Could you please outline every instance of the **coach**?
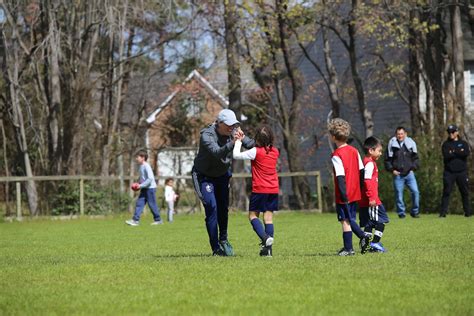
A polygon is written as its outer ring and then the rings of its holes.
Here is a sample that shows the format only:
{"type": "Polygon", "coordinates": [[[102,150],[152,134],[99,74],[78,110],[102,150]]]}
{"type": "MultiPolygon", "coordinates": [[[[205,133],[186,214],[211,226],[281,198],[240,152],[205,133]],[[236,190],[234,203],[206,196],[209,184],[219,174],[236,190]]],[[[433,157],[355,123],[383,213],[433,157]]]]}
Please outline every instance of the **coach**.
{"type": "Polygon", "coordinates": [[[442,145],[442,151],[444,163],[443,182],[443,193],[442,197],[440,217],[446,217],[448,209],[449,199],[455,181],[461,194],[464,212],[465,216],[468,217],[472,216],[469,199],[469,186],[467,160],[470,153],[469,144],[460,138],[458,128],[456,125],[449,125],[447,129],[449,136],[447,140],[442,145]]]}
{"type": "MultiPolygon", "coordinates": [[[[196,193],[204,205],[206,218],[205,219],[210,245],[215,256],[233,256],[234,254],[232,247],[228,240],[227,232],[228,222],[229,186],[229,181],[231,177],[231,173],[230,169],[232,160],[232,153],[236,135],[240,137],[244,136],[239,127],[240,122],[236,118],[236,114],[231,110],[225,109],[219,112],[216,122],[201,130],[200,140],[198,154],[194,160],[194,164],[192,172],[193,183],[196,193]]],[[[248,149],[254,147],[255,143],[253,140],[245,136],[242,142],[243,146],[248,149]]]]}
{"type": "Polygon", "coordinates": [[[411,193],[412,201],[412,208],[409,214],[414,218],[419,218],[419,191],[414,171],[418,169],[419,165],[419,161],[416,144],[414,140],[407,136],[406,128],[399,126],[396,130],[396,135],[389,140],[387,147],[385,158],[385,168],[393,174],[393,180],[397,211],[399,218],[405,218],[405,204],[403,198],[403,193],[405,185],[408,187],[411,193]]]}

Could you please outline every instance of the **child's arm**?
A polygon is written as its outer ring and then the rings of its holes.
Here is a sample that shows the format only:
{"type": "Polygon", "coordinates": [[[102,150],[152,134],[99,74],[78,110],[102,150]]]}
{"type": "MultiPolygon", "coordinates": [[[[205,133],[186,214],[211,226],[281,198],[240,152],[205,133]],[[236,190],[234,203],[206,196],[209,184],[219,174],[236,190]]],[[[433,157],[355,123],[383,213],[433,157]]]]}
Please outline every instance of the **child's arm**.
{"type": "Polygon", "coordinates": [[[254,160],[256,156],[256,149],[255,147],[249,150],[242,152],[240,152],[242,144],[242,141],[239,139],[237,139],[234,146],[233,153],[233,158],[239,160],[254,160]]]}
{"type": "Polygon", "coordinates": [[[154,181],[154,177],[153,172],[150,166],[148,165],[146,166],[145,167],[145,172],[146,180],[145,178],[144,182],[140,183],[140,188],[148,188],[152,181],[154,181]]]}
{"type": "Polygon", "coordinates": [[[375,196],[375,186],[378,184],[372,179],[373,177],[373,173],[375,166],[374,167],[374,162],[370,162],[365,165],[364,173],[364,177],[363,177],[366,189],[366,195],[368,198],[370,207],[371,206],[376,206],[376,202],[377,196],[375,196]]]}
{"type": "Polygon", "coordinates": [[[333,156],[331,160],[334,168],[336,178],[336,182],[335,184],[339,189],[341,199],[344,203],[348,203],[346,188],[345,173],[343,164],[341,159],[337,156],[333,156]]]}

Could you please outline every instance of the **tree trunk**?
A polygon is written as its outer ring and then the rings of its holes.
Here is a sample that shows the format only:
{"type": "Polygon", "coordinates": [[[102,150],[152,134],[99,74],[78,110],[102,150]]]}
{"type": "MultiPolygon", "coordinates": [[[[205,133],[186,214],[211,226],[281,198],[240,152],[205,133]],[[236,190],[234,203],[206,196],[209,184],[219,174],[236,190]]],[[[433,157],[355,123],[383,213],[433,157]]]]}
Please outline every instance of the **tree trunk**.
{"type": "MultiPolygon", "coordinates": [[[[112,125],[107,135],[106,143],[103,149],[103,160],[101,172],[102,176],[109,176],[109,169],[112,151],[112,147],[115,141],[115,137],[118,130],[118,120],[122,103],[122,85],[124,72],[122,59],[124,51],[125,41],[124,34],[128,8],[128,0],[125,0],[123,15],[119,20],[119,28],[118,32],[119,38],[118,55],[119,57],[117,73],[112,65],[112,74],[113,72],[111,83],[116,86],[115,93],[114,93],[110,93],[110,102],[115,94],[115,105],[112,114],[112,125]],[[118,82],[114,84],[116,80],[118,82]]],[[[111,32],[110,60],[113,65],[114,46],[113,43],[114,42],[113,38],[115,33],[112,29],[111,32]]],[[[109,10],[110,26],[112,28],[114,19],[112,9],[109,10]]],[[[108,88],[112,90],[113,86],[108,88]]]]}
{"type": "MultiPolygon", "coordinates": [[[[33,175],[29,154],[24,120],[19,98],[19,94],[18,90],[20,86],[19,84],[18,77],[19,65],[20,61],[18,45],[15,32],[11,39],[11,47],[4,32],[2,38],[3,39],[5,51],[4,60],[4,68],[6,68],[4,75],[9,88],[11,112],[11,120],[14,130],[18,147],[23,156],[24,172],[27,177],[32,177],[33,175]]],[[[38,215],[38,197],[35,182],[29,179],[24,187],[27,193],[29,209],[32,216],[38,215]]]]}
{"type": "Polygon", "coordinates": [[[339,97],[338,86],[339,86],[338,79],[338,75],[335,67],[332,61],[331,50],[329,39],[327,35],[327,29],[323,26],[322,28],[323,46],[324,57],[329,80],[329,84],[328,89],[331,102],[331,107],[332,113],[331,117],[334,118],[340,117],[340,109],[341,105],[339,97]]]}
{"type": "MultiPolygon", "coordinates": [[[[8,161],[7,148],[7,140],[4,127],[3,118],[0,118],[0,128],[2,135],[3,149],[3,156],[5,172],[5,176],[8,177],[10,176],[8,161]]],[[[9,183],[5,181],[4,193],[5,191],[5,200],[6,212],[5,216],[9,216],[10,214],[10,210],[9,199],[10,201],[9,192],[9,183]]]]}
{"type": "Polygon", "coordinates": [[[464,81],[464,69],[463,46],[463,35],[461,21],[460,5],[461,5],[459,0],[453,0],[453,3],[451,7],[451,17],[452,49],[452,57],[454,70],[455,88],[455,119],[456,123],[462,126],[464,125],[465,112],[464,81]]]}
{"type": "Polygon", "coordinates": [[[364,89],[360,75],[358,69],[356,42],[357,26],[356,28],[357,18],[357,10],[360,4],[360,0],[352,0],[351,20],[348,25],[349,43],[348,51],[350,60],[351,71],[354,84],[356,92],[359,109],[365,131],[365,137],[369,137],[373,135],[374,124],[371,111],[368,108],[366,103],[364,89]]]}
{"type": "Polygon", "coordinates": [[[60,36],[56,20],[54,16],[54,10],[48,8],[49,22],[49,61],[50,69],[49,69],[51,81],[51,89],[50,87],[51,94],[48,117],[48,134],[50,173],[53,174],[61,174],[61,153],[60,146],[61,142],[60,137],[58,117],[61,111],[61,90],[60,81],[59,58],[59,54],[61,49],[60,42],[60,36]]]}
{"type": "MultiPolygon", "coordinates": [[[[226,50],[229,98],[229,108],[235,112],[238,119],[240,120],[242,103],[241,90],[240,64],[237,37],[237,27],[238,19],[235,0],[224,1],[224,12],[225,36],[226,50]]],[[[237,209],[246,210],[247,200],[246,190],[241,188],[246,188],[245,179],[234,179],[232,182],[232,192],[234,204],[237,209]]],[[[233,171],[237,173],[244,171],[244,162],[239,160],[233,160],[233,171]]]]}

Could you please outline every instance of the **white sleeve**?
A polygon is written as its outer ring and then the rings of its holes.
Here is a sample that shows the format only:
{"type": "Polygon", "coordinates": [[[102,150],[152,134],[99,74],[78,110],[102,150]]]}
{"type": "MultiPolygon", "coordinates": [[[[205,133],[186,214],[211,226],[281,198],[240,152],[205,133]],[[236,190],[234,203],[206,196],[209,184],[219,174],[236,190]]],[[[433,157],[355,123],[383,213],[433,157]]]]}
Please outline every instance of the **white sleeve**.
{"type": "Polygon", "coordinates": [[[364,169],[364,179],[372,179],[374,168],[374,163],[372,162],[368,162],[370,163],[367,163],[364,169]]]}
{"type": "Polygon", "coordinates": [[[360,154],[358,153],[359,166],[359,170],[363,170],[364,169],[364,165],[361,158],[360,154]]]}
{"type": "Polygon", "coordinates": [[[331,160],[334,168],[336,177],[339,176],[345,176],[345,173],[343,164],[341,158],[337,156],[333,156],[331,160]]]}
{"type": "Polygon", "coordinates": [[[239,140],[238,139],[235,143],[233,151],[233,158],[239,160],[254,160],[256,156],[256,147],[254,147],[249,150],[242,152],[240,152],[241,146],[242,146],[242,142],[239,140]]]}

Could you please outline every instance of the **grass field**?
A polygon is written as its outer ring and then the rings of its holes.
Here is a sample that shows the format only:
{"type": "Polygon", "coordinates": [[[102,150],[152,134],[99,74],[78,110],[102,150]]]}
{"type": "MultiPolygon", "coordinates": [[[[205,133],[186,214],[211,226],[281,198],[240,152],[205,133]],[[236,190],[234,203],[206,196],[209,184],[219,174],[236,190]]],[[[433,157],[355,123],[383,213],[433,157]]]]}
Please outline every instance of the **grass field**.
{"type": "Polygon", "coordinates": [[[139,227],[129,227],[124,224],[125,217],[63,221],[40,220],[0,224],[0,314],[44,314],[53,315],[76,314],[261,314],[371,314],[474,315],[473,235],[474,219],[460,216],[448,216],[445,220],[426,214],[419,219],[408,218],[401,220],[391,213],[392,222],[387,227],[383,242],[388,250],[386,254],[372,254],[343,257],[334,256],[342,243],[340,228],[334,214],[278,213],[275,220],[276,235],[273,258],[259,258],[258,253],[258,242],[244,214],[233,214],[230,218],[230,238],[237,255],[227,258],[210,256],[203,215],[176,216],[176,223],[150,227],[151,217],[145,217],[139,227]]]}

